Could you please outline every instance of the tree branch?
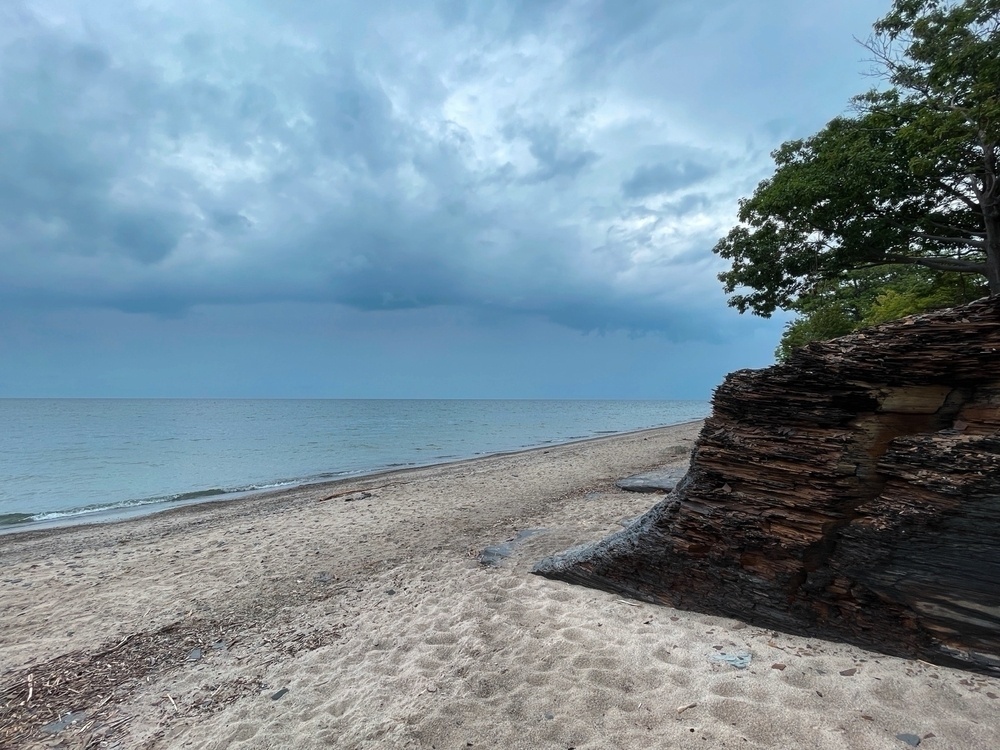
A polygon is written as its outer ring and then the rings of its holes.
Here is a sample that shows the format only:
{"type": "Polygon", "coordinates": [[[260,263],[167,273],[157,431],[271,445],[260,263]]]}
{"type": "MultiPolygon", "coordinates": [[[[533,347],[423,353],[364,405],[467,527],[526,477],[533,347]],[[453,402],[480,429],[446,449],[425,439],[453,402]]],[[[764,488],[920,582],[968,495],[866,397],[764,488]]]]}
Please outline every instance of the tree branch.
{"type": "Polygon", "coordinates": [[[898,256],[887,255],[883,258],[883,262],[874,265],[898,264],[919,265],[934,270],[956,272],[976,273],[982,275],[986,275],[987,269],[986,264],[949,258],[898,256]]]}
{"type": "Polygon", "coordinates": [[[955,187],[941,180],[933,179],[932,181],[942,190],[963,203],[971,210],[977,213],[981,211],[981,204],[977,203],[955,187]]]}
{"type": "Polygon", "coordinates": [[[983,231],[978,231],[931,220],[927,222],[933,226],[946,230],[957,232],[979,238],[985,238],[987,234],[983,231]]]}
{"type": "Polygon", "coordinates": [[[984,240],[976,240],[959,237],[952,237],[928,234],[921,232],[914,232],[913,236],[920,239],[929,240],[951,244],[955,244],[980,248],[985,248],[986,244],[984,240]]]}

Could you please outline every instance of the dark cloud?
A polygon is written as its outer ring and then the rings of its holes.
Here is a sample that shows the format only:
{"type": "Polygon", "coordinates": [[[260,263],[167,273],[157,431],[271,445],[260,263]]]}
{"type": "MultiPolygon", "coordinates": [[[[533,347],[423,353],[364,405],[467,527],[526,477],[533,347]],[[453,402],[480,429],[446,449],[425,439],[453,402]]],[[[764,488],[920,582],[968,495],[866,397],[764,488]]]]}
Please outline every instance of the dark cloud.
{"type": "Polygon", "coordinates": [[[314,122],[313,127],[321,153],[336,160],[351,164],[358,160],[370,171],[379,173],[397,165],[402,158],[408,133],[394,122],[391,103],[374,76],[365,76],[347,61],[332,60],[324,70],[312,79],[306,99],[309,114],[314,122]]]}
{"type": "MultiPolygon", "coordinates": [[[[0,298],[45,306],[85,305],[174,317],[202,305],[244,305],[257,302],[341,304],[362,311],[452,307],[498,316],[538,316],[578,330],[657,331],[676,339],[717,338],[726,312],[710,247],[731,219],[740,186],[754,183],[767,166],[766,147],[745,148],[747,121],[764,142],[778,113],[747,114],[722,142],[684,121],[687,103],[674,101],[685,71],[664,68],[662,56],[709,25],[724,22],[729,5],[656,1],[437,3],[437,13],[407,2],[287,3],[269,0],[246,4],[181,1],[158,10],[50,0],[51,13],[17,2],[0,9],[0,298]],[[711,178],[722,165],[735,174],[721,187],[711,178]],[[656,208],[635,204],[656,195],[656,208]]],[[[722,47],[705,52],[704,64],[737,67],[722,47]]],[[[725,101],[727,89],[710,93],[725,101]]]]}
{"type": "Polygon", "coordinates": [[[148,211],[122,211],[112,217],[109,235],[114,243],[123,253],[144,263],[154,263],[163,259],[176,247],[182,229],[168,214],[156,213],[148,211]]]}
{"type": "Polygon", "coordinates": [[[698,162],[688,160],[670,162],[638,167],[629,178],[624,181],[621,186],[623,195],[628,198],[641,198],[662,193],[673,192],[701,181],[715,174],[717,170],[698,162]]]}
{"type": "Polygon", "coordinates": [[[545,312],[546,317],[569,328],[590,333],[606,333],[614,331],[626,331],[638,336],[654,332],[665,334],[667,340],[678,343],[698,341],[710,343],[721,343],[731,339],[731,325],[726,322],[724,314],[718,310],[692,317],[690,308],[680,304],[672,305],[655,298],[641,300],[631,299],[580,299],[555,306],[545,312]]]}
{"type": "Polygon", "coordinates": [[[599,155],[595,152],[574,144],[572,134],[546,122],[526,122],[518,118],[514,118],[504,126],[502,133],[510,140],[523,139],[527,142],[529,151],[537,163],[537,167],[522,178],[528,182],[542,182],[562,177],[573,179],[583,170],[599,159],[599,155]]]}
{"type": "Polygon", "coordinates": [[[211,212],[211,220],[214,227],[221,231],[226,232],[247,230],[252,227],[252,223],[246,216],[241,213],[227,210],[216,210],[211,212]]]}
{"type": "Polygon", "coordinates": [[[664,216],[681,217],[690,214],[704,212],[711,210],[712,204],[711,198],[706,193],[688,193],[679,198],[666,201],[659,208],[659,213],[664,216]]]}

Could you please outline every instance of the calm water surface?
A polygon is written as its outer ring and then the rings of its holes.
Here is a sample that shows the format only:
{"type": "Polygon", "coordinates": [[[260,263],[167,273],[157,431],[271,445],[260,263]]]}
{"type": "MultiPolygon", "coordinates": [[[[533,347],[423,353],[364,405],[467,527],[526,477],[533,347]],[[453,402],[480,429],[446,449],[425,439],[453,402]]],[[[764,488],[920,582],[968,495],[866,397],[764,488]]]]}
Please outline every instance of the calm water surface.
{"type": "Polygon", "coordinates": [[[55,519],[92,520],[114,511],[133,513],[162,509],[163,505],[312,482],[406,466],[422,465],[699,419],[709,414],[708,401],[488,400],[262,400],[0,399],[0,528],[20,528],[55,519]]]}

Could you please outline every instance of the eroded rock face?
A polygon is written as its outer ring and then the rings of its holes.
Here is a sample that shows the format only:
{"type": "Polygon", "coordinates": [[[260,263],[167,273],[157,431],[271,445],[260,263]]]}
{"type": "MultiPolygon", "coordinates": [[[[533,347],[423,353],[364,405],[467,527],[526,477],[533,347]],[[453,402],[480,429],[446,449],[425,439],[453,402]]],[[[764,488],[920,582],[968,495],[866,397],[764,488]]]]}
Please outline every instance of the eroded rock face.
{"type": "Polygon", "coordinates": [[[842,639],[893,654],[948,660],[1000,673],[1000,296],[950,310],[910,318],[800,350],[788,363],[761,370],[733,372],[714,394],[713,413],[700,433],[689,472],[673,492],[628,528],[590,547],[571,550],[540,562],[533,572],[552,578],[614,591],[649,601],[730,616],[792,632],[842,639]]]}

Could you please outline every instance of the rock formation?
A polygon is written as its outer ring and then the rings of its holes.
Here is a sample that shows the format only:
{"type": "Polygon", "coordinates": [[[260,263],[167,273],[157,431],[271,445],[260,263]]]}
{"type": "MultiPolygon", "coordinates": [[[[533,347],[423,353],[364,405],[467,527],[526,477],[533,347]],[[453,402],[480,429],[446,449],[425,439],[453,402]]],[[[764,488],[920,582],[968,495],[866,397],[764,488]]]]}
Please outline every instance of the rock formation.
{"type": "Polygon", "coordinates": [[[620,593],[644,600],[733,617],[790,632],[844,640],[892,654],[959,664],[1000,674],[1000,296],[957,308],[913,317],[800,349],[786,364],[731,374],[713,396],[713,411],[697,441],[689,471],[676,489],[631,526],[589,547],[577,548],[539,562],[533,573],[620,593]]]}

